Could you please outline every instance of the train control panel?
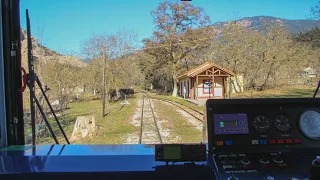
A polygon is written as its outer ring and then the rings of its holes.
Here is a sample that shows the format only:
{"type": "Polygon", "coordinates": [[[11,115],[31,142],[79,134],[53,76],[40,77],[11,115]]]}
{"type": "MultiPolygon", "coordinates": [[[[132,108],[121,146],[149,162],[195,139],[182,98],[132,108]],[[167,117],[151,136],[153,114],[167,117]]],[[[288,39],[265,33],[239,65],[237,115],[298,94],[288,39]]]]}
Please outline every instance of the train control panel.
{"type": "Polygon", "coordinates": [[[229,100],[207,100],[207,112],[208,140],[209,152],[212,156],[213,160],[213,165],[217,179],[231,179],[235,180],[248,179],[298,179],[320,179],[320,99],[231,99],[229,100]]]}

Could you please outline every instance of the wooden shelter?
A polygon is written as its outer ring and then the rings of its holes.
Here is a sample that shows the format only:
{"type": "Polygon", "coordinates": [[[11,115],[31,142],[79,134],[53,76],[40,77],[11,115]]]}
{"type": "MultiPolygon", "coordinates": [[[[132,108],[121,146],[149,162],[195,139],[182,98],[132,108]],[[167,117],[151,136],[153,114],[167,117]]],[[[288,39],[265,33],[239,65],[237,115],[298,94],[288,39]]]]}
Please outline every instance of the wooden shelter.
{"type": "Polygon", "coordinates": [[[230,87],[231,78],[237,75],[229,70],[212,63],[206,63],[199,66],[177,77],[179,81],[180,92],[180,96],[185,98],[196,99],[212,99],[216,98],[218,99],[225,98],[231,90],[230,87]]]}

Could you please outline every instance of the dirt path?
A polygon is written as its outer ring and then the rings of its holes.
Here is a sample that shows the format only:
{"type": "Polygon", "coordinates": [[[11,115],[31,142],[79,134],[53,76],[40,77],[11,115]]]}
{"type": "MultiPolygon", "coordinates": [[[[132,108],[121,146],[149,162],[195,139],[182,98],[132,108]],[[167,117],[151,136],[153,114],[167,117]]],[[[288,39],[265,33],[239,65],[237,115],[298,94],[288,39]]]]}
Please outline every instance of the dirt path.
{"type": "MultiPolygon", "coordinates": [[[[142,97],[140,97],[137,103],[137,108],[134,114],[134,115],[130,121],[130,125],[131,124],[137,127],[140,127],[142,113],[142,109],[143,101],[142,97]]],[[[139,142],[140,132],[138,129],[138,131],[128,134],[124,137],[124,144],[138,144],[139,142]]]]}

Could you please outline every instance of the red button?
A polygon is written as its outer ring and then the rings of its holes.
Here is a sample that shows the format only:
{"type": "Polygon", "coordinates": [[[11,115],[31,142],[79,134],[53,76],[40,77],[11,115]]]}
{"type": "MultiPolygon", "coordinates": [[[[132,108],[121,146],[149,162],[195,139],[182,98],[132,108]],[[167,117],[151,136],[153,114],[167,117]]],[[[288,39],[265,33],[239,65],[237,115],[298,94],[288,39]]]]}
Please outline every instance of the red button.
{"type": "Polygon", "coordinates": [[[299,144],[301,143],[301,139],[297,138],[299,139],[294,139],[294,143],[299,144]]]}
{"type": "Polygon", "coordinates": [[[286,139],[286,144],[292,144],[293,140],[292,142],[292,139],[286,139]]]}
{"type": "Polygon", "coordinates": [[[282,139],[278,139],[277,142],[277,144],[284,144],[284,140],[282,139]]]}
{"type": "Polygon", "coordinates": [[[276,144],[276,140],[269,140],[269,144],[276,144]]]}

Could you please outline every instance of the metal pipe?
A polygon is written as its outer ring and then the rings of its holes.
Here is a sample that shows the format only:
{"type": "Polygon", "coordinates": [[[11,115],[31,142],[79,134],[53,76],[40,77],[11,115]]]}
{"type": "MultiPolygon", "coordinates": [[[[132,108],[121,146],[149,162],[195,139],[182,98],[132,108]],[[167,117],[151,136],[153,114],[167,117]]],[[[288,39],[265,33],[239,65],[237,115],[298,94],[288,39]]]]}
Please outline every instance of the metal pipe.
{"type": "Polygon", "coordinates": [[[51,146],[47,154],[48,157],[51,153],[54,147],[54,145],[51,145],[51,146]]]}
{"type": "Polygon", "coordinates": [[[62,153],[66,145],[63,145],[58,155],[60,156],[62,153]]]}
{"type": "Polygon", "coordinates": [[[29,70],[28,81],[28,86],[30,90],[30,105],[31,117],[32,135],[32,144],[35,145],[36,138],[35,129],[35,108],[33,100],[33,97],[35,97],[34,82],[34,72],[32,52],[32,44],[31,35],[30,22],[28,10],[27,8],[26,13],[27,29],[27,33],[28,51],[28,66],[29,70]]]}
{"type": "Polygon", "coordinates": [[[320,80],[319,80],[317,88],[313,96],[313,98],[315,98],[319,90],[320,86],[320,80]]]}
{"type": "Polygon", "coordinates": [[[50,132],[53,138],[56,143],[56,144],[60,144],[59,143],[49,123],[42,109],[41,108],[40,104],[37,98],[35,96],[34,99],[38,107],[38,109],[39,109],[42,116],[50,132]]]}
{"type": "Polygon", "coordinates": [[[42,84],[37,76],[36,75],[36,79],[35,77],[37,83],[40,88],[41,92],[43,93],[43,97],[44,97],[53,115],[64,137],[67,143],[70,144],[70,143],[60,123],[50,103],[45,93],[45,92],[42,87],[42,84]]]}

